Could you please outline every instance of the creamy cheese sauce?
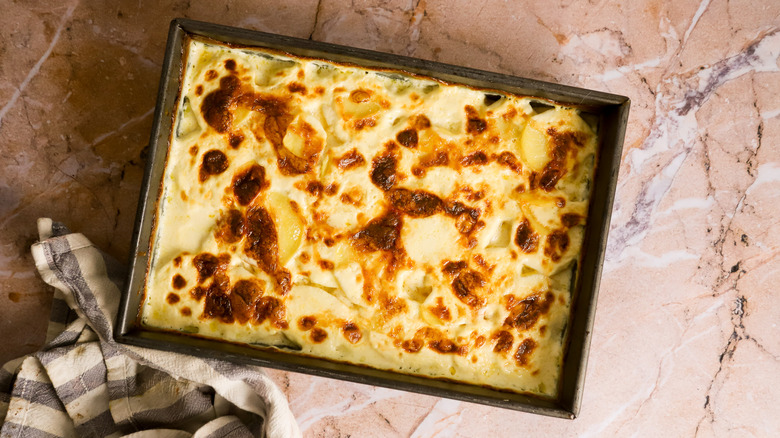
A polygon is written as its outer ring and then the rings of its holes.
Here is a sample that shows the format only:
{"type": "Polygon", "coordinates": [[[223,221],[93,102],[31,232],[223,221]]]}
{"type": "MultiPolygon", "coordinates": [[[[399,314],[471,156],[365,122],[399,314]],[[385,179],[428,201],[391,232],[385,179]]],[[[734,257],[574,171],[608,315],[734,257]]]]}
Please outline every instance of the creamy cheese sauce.
{"type": "Polygon", "coordinates": [[[482,91],[396,72],[375,71],[255,49],[233,48],[194,39],[188,43],[187,63],[167,162],[141,316],[144,325],[259,346],[270,346],[333,360],[547,396],[557,395],[571,289],[577,270],[595,162],[597,136],[575,109],[549,104],[539,111],[534,99],[482,91]]]}

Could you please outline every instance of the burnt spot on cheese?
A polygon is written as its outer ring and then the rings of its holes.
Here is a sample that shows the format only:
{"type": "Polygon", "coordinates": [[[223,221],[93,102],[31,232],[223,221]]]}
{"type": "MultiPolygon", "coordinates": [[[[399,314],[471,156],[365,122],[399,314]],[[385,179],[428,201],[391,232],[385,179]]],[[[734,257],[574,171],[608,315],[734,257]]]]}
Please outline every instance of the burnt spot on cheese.
{"type": "Polygon", "coordinates": [[[397,180],[396,169],[397,171],[397,159],[393,154],[385,153],[374,158],[372,162],[371,179],[372,183],[384,191],[388,191],[396,184],[397,180]]]}
{"type": "Polygon", "coordinates": [[[553,230],[547,237],[544,249],[544,254],[549,257],[555,262],[558,262],[569,247],[570,241],[568,234],[565,230],[553,230]]]}
{"type": "Polygon", "coordinates": [[[330,183],[325,187],[324,192],[326,195],[331,196],[335,195],[338,191],[339,185],[336,183],[330,183]]]}
{"type": "Polygon", "coordinates": [[[196,286],[190,290],[190,294],[192,298],[198,301],[199,301],[204,297],[207,292],[207,289],[201,286],[196,286]]]}
{"type": "Polygon", "coordinates": [[[444,354],[451,353],[459,353],[460,347],[451,340],[446,338],[442,339],[429,341],[428,345],[430,349],[444,354]]]}
{"type": "Polygon", "coordinates": [[[451,284],[454,295],[462,302],[471,308],[480,308],[485,305],[485,300],[479,296],[477,292],[485,286],[486,282],[482,275],[475,271],[469,269],[465,269],[457,273],[451,284]]]}
{"type": "Polygon", "coordinates": [[[452,340],[447,338],[444,333],[437,329],[429,327],[419,329],[415,334],[413,339],[418,340],[422,340],[426,342],[428,348],[439,353],[446,354],[453,354],[464,355],[469,351],[466,345],[460,346],[452,340]]]}
{"type": "Polygon", "coordinates": [[[357,89],[350,92],[349,98],[352,102],[357,103],[361,103],[369,101],[371,97],[371,90],[357,89]]]}
{"type": "Polygon", "coordinates": [[[366,227],[354,234],[351,238],[353,243],[358,249],[369,252],[380,251],[392,251],[398,249],[401,242],[400,235],[402,224],[402,217],[397,213],[393,211],[389,211],[383,216],[374,219],[369,222],[366,227]]]}
{"type": "Polygon", "coordinates": [[[171,292],[169,293],[168,293],[166,297],[166,301],[168,304],[172,305],[180,301],[180,298],[178,294],[171,292]]]}
{"type": "Polygon", "coordinates": [[[257,163],[250,166],[240,171],[233,176],[232,183],[233,193],[237,201],[241,205],[248,205],[261,191],[270,185],[265,178],[265,168],[257,163]]]}
{"type": "Polygon", "coordinates": [[[475,254],[471,257],[477,265],[484,270],[492,270],[493,267],[492,267],[485,261],[484,257],[480,254],[475,254]]]}
{"type": "Polygon", "coordinates": [[[343,170],[347,170],[365,165],[365,158],[357,151],[358,150],[354,148],[340,157],[336,159],[336,164],[339,169],[343,170]]]}
{"type": "Polygon", "coordinates": [[[484,190],[477,190],[472,188],[468,186],[463,187],[459,190],[465,194],[467,200],[474,202],[479,201],[485,198],[486,194],[484,190]]]}
{"type": "Polygon", "coordinates": [[[499,164],[510,169],[514,172],[518,174],[522,174],[522,165],[513,153],[509,151],[503,151],[495,157],[495,161],[499,164]]]}
{"type": "Polygon", "coordinates": [[[231,71],[235,71],[236,69],[236,61],[232,59],[228,59],[224,61],[224,65],[226,69],[227,70],[231,71]]]}
{"type": "Polygon", "coordinates": [[[204,310],[202,316],[204,318],[215,318],[225,323],[229,324],[234,322],[233,311],[231,301],[229,297],[224,292],[218,288],[210,287],[205,297],[204,310]]]}
{"type": "Polygon", "coordinates": [[[230,244],[240,241],[245,231],[246,226],[244,217],[240,211],[235,209],[231,209],[219,217],[216,224],[215,239],[219,242],[230,244]]]}
{"type": "Polygon", "coordinates": [[[505,330],[499,330],[490,338],[496,341],[493,351],[496,353],[504,353],[508,352],[511,348],[514,342],[514,338],[512,334],[505,330]]]}
{"type": "Polygon", "coordinates": [[[518,226],[515,235],[515,243],[523,253],[532,253],[536,251],[538,246],[539,235],[535,233],[527,219],[524,219],[518,226]]]}
{"type": "Polygon", "coordinates": [[[199,149],[198,145],[194,145],[190,147],[188,151],[190,155],[194,157],[195,156],[198,154],[199,149]]]}
{"type": "Polygon", "coordinates": [[[316,181],[309,181],[306,183],[305,190],[308,193],[318,198],[322,192],[324,188],[323,184],[321,182],[314,180],[316,181]]]}
{"type": "Polygon", "coordinates": [[[344,336],[351,344],[355,344],[359,342],[362,337],[362,333],[359,327],[355,323],[351,322],[345,322],[342,327],[342,332],[344,336]]]}
{"type": "MultiPolygon", "coordinates": [[[[333,238],[327,237],[323,239],[323,243],[328,247],[331,247],[335,245],[335,241],[333,238]]],[[[323,265],[323,261],[318,262],[323,269],[328,269],[325,267],[330,262],[324,263],[323,265]]]]}
{"type": "Polygon", "coordinates": [[[566,213],[561,216],[561,222],[563,226],[567,228],[571,228],[576,226],[580,224],[580,223],[583,218],[579,215],[575,213],[566,213]]]}
{"type": "Polygon", "coordinates": [[[366,128],[372,127],[376,126],[376,119],[377,118],[373,117],[360,118],[362,119],[355,120],[353,124],[356,131],[360,131],[366,128]]]}
{"type": "Polygon", "coordinates": [[[210,70],[208,70],[205,75],[205,79],[208,81],[210,81],[217,78],[218,76],[218,72],[212,69],[210,70]]]}
{"type": "Polygon", "coordinates": [[[311,257],[308,253],[304,251],[303,253],[302,251],[298,257],[301,263],[305,264],[309,262],[311,258],[311,257]]]}
{"type": "Polygon", "coordinates": [[[466,167],[478,165],[484,165],[489,162],[488,157],[483,151],[476,151],[462,158],[460,161],[461,164],[466,167]]]}
{"type": "Polygon", "coordinates": [[[400,132],[396,135],[396,139],[398,143],[405,147],[412,149],[416,148],[418,145],[418,135],[416,130],[412,128],[406,129],[400,132]]]}
{"type": "Polygon", "coordinates": [[[466,129],[469,134],[476,135],[480,134],[486,130],[488,126],[487,121],[479,117],[479,114],[473,106],[468,105],[464,107],[467,117],[467,122],[466,129]]]}
{"type": "Polygon", "coordinates": [[[444,211],[448,216],[456,218],[455,225],[457,230],[462,234],[467,235],[484,227],[484,222],[480,221],[479,219],[481,212],[478,208],[471,208],[457,201],[447,201],[444,205],[444,211]]]}
{"type": "Polygon", "coordinates": [[[536,342],[532,339],[526,337],[520,344],[514,356],[516,363],[520,366],[525,366],[529,364],[530,358],[537,346],[536,342]]]}
{"type": "Polygon", "coordinates": [[[341,194],[339,199],[342,203],[352,205],[356,207],[362,207],[363,193],[358,189],[352,189],[345,192],[341,194]]]}
{"type": "Polygon", "coordinates": [[[501,116],[504,120],[509,121],[516,117],[518,113],[515,107],[512,106],[504,113],[501,116]]]}
{"type": "Polygon", "coordinates": [[[233,149],[237,149],[243,141],[245,138],[243,134],[239,133],[230,133],[228,142],[233,149]]]}
{"type": "Polygon", "coordinates": [[[561,173],[559,169],[547,166],[542,172],[532,172],[529,178],[531,189],[535,189],[540,188],[545,191],[550,191],[554,188],[561,176],[561,173]]]}
{"type": "Polygon", "coordinates": [[[418,218],[427,217],[440,212],[443,208],[443,203],[438,196],[422,190],[410,190],[402,188],[397,188],[386,192],[387,198],[393,206],[401,212],[410,216],[418,218]]]}
{"type": "Polygon", "coordinates": [[[566,203],[566,199],[562,197],[557,197],[555,201],[556,205],[558,208],[562,208],[565,207],[566,203]]]}
{"type": "Polygon", "coordinates": [[[480,335],[475,338],[474,343],[475,347],[478,348],[485,344],[486,340],[486,339],[484,336],[480,335]]]}
{"type": "Polygon", "coordinates": [[[430,312],[442,321],[450,321],[452,318],[450,311],[444,303],[442,297],[437,297],[436,301],[436,305],[429,307],[430,312]]]}
{"type": "Polygon", "coordinates": [[[333,270],[334,268],[334,263],[328,260],[323,259],[318,261],[319,267],[323,270],[333,270]]]}
{"type": "Polygon", "coordinates": [[[206,180],[212,175],[217,175],[222,173],[229,167],[229,162],[225,154],[221,151],[213,149],[215,150],[210,150],[203,155],[198,177],[200,182],[204,182],[206,180]]]}
{"type": "Polygon", "coordinates": [[[279,294],[283,296],[289,293],[292,285],[290,272],[285,269],[283,269],[276,272],[274,276],[275,281],[278,289],[279,294]]]}
{"type": "Polygon", "coordinates": [[[449,276],[455,276],[460,272],[468,267],[467,261],[445,261],[442,267],[442,273],[443,273],[449,276]]]}
{"type": "Polygon", "coordinates": [[[183,307],[180,309],[180,313],[184,316],[187,317],[191,316],[192,312],[190,308],[188,307],[183,307]]]}
{"type": "Polygon", "coordinates": [[[252,318],[256,303],[263,294],[263,286],[258,280],[252,279],[241,279],[236,282],[230,290],[229,296],[234,317],[243,325],[252,318]]]}
{"type": "Polygon", "coordinates": [[[185,287],[187,283],[183,276],[179,274],[175,274],[172,280],[172,284],[173,288],[178,290],[181,289],[185,287]]]}
{"type": "Polygon", "coordinates": [[[445,167],[449,165],[450,161],[448,152],[444,150],[438,150],[421,157],[416,165],[412,166],[412,173],[418,177],[423,177],[426,173],[428,168],[435,167],[445,167]]]}
{"type": "Polygon", "coordinates": [[[311,330],[310,336],[313,343],[322,343],[327,338],[328,334],[324,329],[317,327],[316,327],[311,330]]]}
{"type": "Polygon", "coordinates": [[[198,274],[198,284],[202,284],[207,279],[214,275],[219,267],[220,261],[218,257],[210,253],[206,252],[196,255],[193,259],[193,264],[198,274]]]}
{"type": "Polygon", "coordinates": [[[385,320],[387,320],[401,313],[405,313],[408,309],[406,301],[402,298],[397,296],[391,295],[384,291],[379,291],[379,297],[380,313],[385,320]]]}
{"type": "Polygon", "coordinates": [[[299,329],[303,331],[307,331],[311,329],[316,325],[317,321],[315,316],[304,316],[298,319],[298,325],[299,329]]]}
{"type": "Polygon", "coordinates": [[[543,298],[540,294],[535,294],[519,301],[509,299],[507,303],[510,312],[503,324],[513,327],[518,330],[528,330],[532,328],[540,318],[548,313],[555,299],[554,294],[548,291],[543,298]]]}
{"type": "Polygon", "coordinates": [[[196,88],[195,91],[196,96],[201,96],[204,90],[203,86],[199,84],[196,88]]]}
{"type": "Polygon", "coordinates": [[[180,255],[173,259],[173,263],[174,267],[180,267],[182,262],[182,256],[180,255]]]}
{"type": "Polygon", "coordinates": [[[413,116],[412,123],[413,127],[419,130],[423,130],[427,129],[431,127],[431,123],[429,119],[424,115],[421,114],[414,117],[413,116]]]}
{"type": "Polygon", "coordinates": [[[226,133],[231,128],[233,119],[233,114],[231,110],[236,106],[237,95],[240,85],[240,81],[236,76],[230,75],[221,78],[219,88],[206,95],[201,104],[201,112],[207,124],[220,133],[226,133]]]}
{"type": "Polygon", "coordinates": [[[263,286],[257,279],[240,279],[235,283],[231,289],[231,294],[241,298],[246,303],[250,304],[255,302],[259,297],[263,295],[263,286]]]}
{"type": "Polygon", "coordinates": [[[247,210],[246,223],[246,240],[244,246],[244,250],[245,254],[256,261],[261,269],[267,273],[272,274],[276,272],[278,267],[278,236],[276,228],[272,218],[268,211],[262,207],[258,206],[254,206],[247,210]]]}
{"type": "Polygon", "coordinates": [[[254,311],[252,315],[252,322],[255,324],[261,324],[265,321],[268,320],[271,325],[281,329],[287,329],[289,325],[285,318],[286,318],[286,309],[283,303],[277,298],[269,296],[263,296],[257,300],[254,307],[254,311]]]}
{"type": "Polygon", "coordinates": [[[306,95],[307,91],[306,87],[302,84],[298,82],[293,82],[287,85],[288,92],[289,91],[292,93],[298,93],[302,95],[306,95]]]}
{"type": "Polygon", "coordinates": [[[410,353],[417,353],[422,349],[424,345],[424,341],[420,339],[412,339],[410,340],[405,340],[401,342],[401,347],[406,351],[410,353]]]}

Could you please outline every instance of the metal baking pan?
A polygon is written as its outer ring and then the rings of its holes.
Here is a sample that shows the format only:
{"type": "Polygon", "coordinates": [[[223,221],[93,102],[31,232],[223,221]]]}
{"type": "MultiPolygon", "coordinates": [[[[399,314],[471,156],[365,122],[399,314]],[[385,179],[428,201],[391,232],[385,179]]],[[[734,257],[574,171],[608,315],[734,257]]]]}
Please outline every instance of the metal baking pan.
{"type": "Polygon", "coordinates": [[[521,411],[572,419],[579,413],[601,272],[630,102],[627,97],[400,56],[182,19],[171,22],[150,142],[150,146],[135,225],[131,266],[115,325],[115,339],[121,343],[206,357],[217,357],[234,361],[444,397],[521,411]],[[537,97],[580,107],[595,118],[600,136],[599,154],[578,280],[574,284],[571,315],[568,327],[568,347],[565,354],[559,397],[553,400],[492,389],[474,385],[414,376],[296,355],[273,349],[264,349],[146,329],[140,325],[138,317],[158,202],[180,84],[183,48],[188,36],[201,36],[232,44],[277,49],[299,56],[314,57],[366,67],[400,70],[475,87],[499,90],[515,94],[537,97]]]}

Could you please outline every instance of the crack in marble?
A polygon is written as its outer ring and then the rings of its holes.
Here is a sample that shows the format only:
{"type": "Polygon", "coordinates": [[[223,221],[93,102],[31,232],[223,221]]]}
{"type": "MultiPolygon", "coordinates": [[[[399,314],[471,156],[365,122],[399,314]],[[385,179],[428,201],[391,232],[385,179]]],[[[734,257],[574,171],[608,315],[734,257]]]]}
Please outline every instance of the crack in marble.
{"type": "Polygon", "coordinates": [[[410,4],[411,14],[409,21],[409,36],[410,40],[408,46],[401,52],[406,56],[414,56],[418,47],[421,31],[421,24],[426,12],[426,5],[425,0],[416,0],[415,4],[410,4]]]}
{"type": "MultiPolygon", "coordinates": [[[[630,173],[636,173],[654,157],[679,144],[681,151],[667,160],[653,178],[643,184],[627,221],[623,224],[616,223],[611,229],[606,258],[611,261],[619,261],[625,249],[641,241],[646,235],[653,216],[672,184],[682,161],[695,147],[695,134],[698,129],[695,113],[720,86],[752,71],[778,71],[776,52],[780,52],[780,29],[760,35],[750,43],[745,51],[722,61],[709,68],[701,70],[691,77],[690,81],[698,79],[697,85],[678,83],[680,78],[670,77],[659,83],[659,92],[656,96],[656,115],[666,113],[665,108],[671,109],[668,117],[655,118],[649,134],[639,148],[630,151],[628,157],[633,163],[630,173]],[[686,89],[682,98],[677,102],[673,91],[686,89]],[[669,94],[661,92],[661,85],[673,86],[669,94]],[[672,165],[672,173],[667,171],[672,165]]],[[[614,210],[619,213],[620,203],[614,210]]]]}
{"type": "Polygon", "coordinates": [[[452,428],[457,426],[461,421],[463,412],[460,408],[461,402],[455,400],[445,399],[439,399],[433,406],[431,410],[412,432],[409,437],[435,437],[444,432],[452,432],[452,428]]]}
{"type": "MultiPolygon", "coordinates": [[[[717,299],[715,303],[691,319],[686,321],[685,326],[680,325],[676,318],[675,320],[683,331],[678,338],[675,345],[666,352],[661,358],[656,378],[648,393],[641,401],[631,417],[635,418],[639,416],[645,406],[652,401],[658,391],[668,380],[672,373],[668,372],[666,374],[663,372],[675,363],[674,358],[675,354],[691,343],[707,335],[717,327],[713,326],[706,331],[702,331],[692,337],[686,339],[687,334],[694,329],[694,325],[704,318],[714,314],[724,303],[724,299],[717,299]]],[[[629,425],[626,421],[615,431],[614,435],[619,435],[624,426],[629,425]]],[[[673,303],[665,303],[662,307],[672,304],[682,305],[682,303],[677,302],[673,303]]]]}
{"type": "Polygon", "coordinates": [[[346,416],[354,412],[359,411],[380,401],[387,400],[399,397],[403,394],[398,391],[381,388],[368,388],[368,398],[362,402],[358,402],[355,394],[351,397],[335,404],[323,407],[314,407],[304,412],[297,416],[298,423],[301,431],[305,431],[321,420],[325,418],[340,416],[346,416]],[[338,415],[333,414],[338,412],[338,415]]]}
{"type": "Polygon", "coordinates": [[[114,130],[99,135],[87,146],[91,148],[97,145],[108,138],[121,132],[128,127],[144,120],[154,112],[155,106],[140,115],[129,119],[114,130]]]}
{"type": "Polygon", "coordinates": [[[315,13],[314,21],[311,32],[309,33],[308,40],[312,40],[315,32],[316,31],[320,13],[321,11],[322,0],[318,0],[315,13]]]}
{"type": "Polygon", "coordinates": [[[60,38],[62,31],[67,23],[70,19],[78,3],[74,3],[69,6],[64,15],[47,49],[44,53],[34,65],[28,73],[20,85],[16,89],[11,98],[0,110],[0,127],[2,127],[4,117],[15,104],[26,88],[35,76],[39,73],[40,69],[49,57],[60,38]]]}
{"type": "Polygon", "coordinates": [[[753,77],[751,81],[751,90],[753,94],[753,108],[755,109],[758,120],[759,120],[756,135],[757,144],[756,148],[752,150],[750,155],[746,161],[747,165],[747,172],[750,176],[755,178],[757,175],[754,174],[755,168],[755,163],[754,159],[757,155],[762,147],[762,143],[764,124],[764,120],[758,107],[758,99],[755,88],[755,77],[753,77]]]}
{"type": "Polygon", "coordinates": [[[711,425],[715,420],[715,412],[713,406],[713,396],[718,396],[713,391],[715,384],[722,372],[728,372],[728,365],[738,346],[739,341],[747,337],[743,323],[743,319],[745,315],[745,308],[747,301],[744,295],[739,295],[734,302],[735,306],[732,312],[732,332],[727,341],[726,344],[718,358],[719,364],[718,368],[711,380],[706,392],[703,406],[704,414],[697,424],[695,431],[694,436],[698,437],[702,424],[709,419],[711,425]]]}
{"type": "Polygon", "coordinates": [[[683,48],[686,44],[691,33],[699,22],[699,20],[709,6],[711,0],[702,0],[690,24],[683,37],[680,47],[683,48]]]}

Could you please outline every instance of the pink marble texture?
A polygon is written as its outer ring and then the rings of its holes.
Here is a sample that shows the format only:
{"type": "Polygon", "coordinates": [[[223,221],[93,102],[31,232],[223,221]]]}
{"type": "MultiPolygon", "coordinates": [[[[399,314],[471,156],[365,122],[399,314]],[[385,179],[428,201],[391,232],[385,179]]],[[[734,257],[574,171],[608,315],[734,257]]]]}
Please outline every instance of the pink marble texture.
{"type": "Polygon", "coordinates": [[[50,216],[78,230],[119,259],[127,258],[168,23],[179,16],[407,55],[627,95],[632,103],[580,417],[573,422],[280,371],[269,372],[285,391],[306,437],[417,436],[582,436],[780,436],[780,214],[780,2],[733,0],[604,2],[476,2],[355,0],[350,4],[330,0],[253,2],[151,1],[61,1],[4,2],[0,16],[0,333],[0,362],[38,348],[43,340],[51,293],[37,276],[29,252],[37,217],[50,216]]]}

